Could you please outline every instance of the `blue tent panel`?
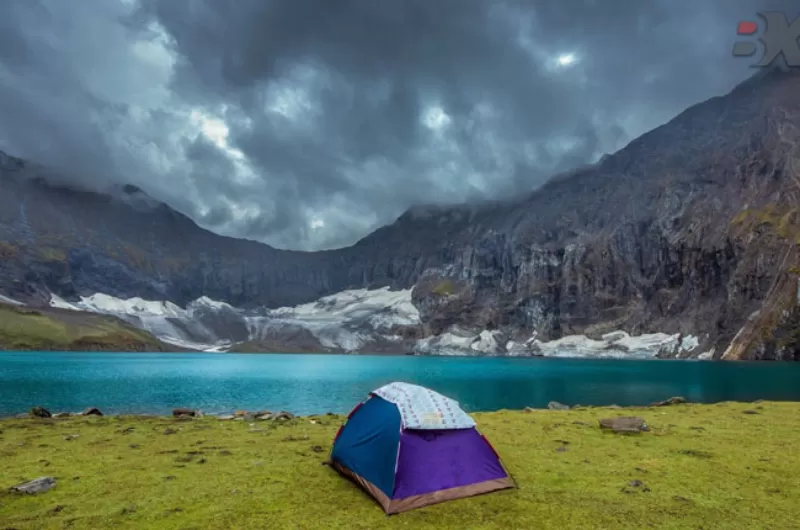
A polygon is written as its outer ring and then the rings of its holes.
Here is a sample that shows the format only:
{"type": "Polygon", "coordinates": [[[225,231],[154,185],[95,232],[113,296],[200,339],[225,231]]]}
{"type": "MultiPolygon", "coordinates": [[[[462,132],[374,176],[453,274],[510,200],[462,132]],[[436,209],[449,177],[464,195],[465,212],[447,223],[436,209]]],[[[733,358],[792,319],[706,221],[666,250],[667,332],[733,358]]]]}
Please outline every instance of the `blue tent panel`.
{"type": "Polygon", "coordinates": [[[357,409],[344,425],[333,445],[331,459],[338,462],[350,470],[373,484],[390,498],[393,494],[395,478],[395,466],[399,447],[400,437],[401,417],[399,411],[395,405],[377,396],[372,396],[369,400],[357,409]]]}

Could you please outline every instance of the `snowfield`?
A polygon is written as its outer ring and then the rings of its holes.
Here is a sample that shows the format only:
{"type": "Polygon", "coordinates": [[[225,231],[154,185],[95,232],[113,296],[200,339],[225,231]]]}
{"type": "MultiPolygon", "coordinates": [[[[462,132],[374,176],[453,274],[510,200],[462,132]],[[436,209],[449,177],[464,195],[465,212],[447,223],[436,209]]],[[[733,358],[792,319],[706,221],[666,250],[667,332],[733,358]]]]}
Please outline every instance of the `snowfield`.
{"type": "MultiPolygon", "coordinates": [[[[145,300],[140,298],[120,299],[100,292],[71,303],[53,295],[49,304],[54,307],[116,315],[150,332],[162,340],[180,347],[206,351],[227,351],[236,341],[214,330],[216,320],[240,326],[245,339],[251,341],[289,337],[299,331],[310,333],[322,347],[334,351],[352,352],[369,351],[370,346],[379,341],[383,343],[399,343],[403,338],[396,333],[398,327],[420,325],[420,313],[411,301],[411,289],[393,291],[388,288],[348,290],[297,306],[246,311],[207,297],[201,297],[182,308],[170,302],[145,300]]],[[[411,353],[422,355],[445,355],[460,356],[481,354],[490,355],[605,358],[652,358],[661,353],[692,353],[700,344],[696,337],[657,333],[632,336],[621,330],[603,335],[599,341],[580,335],[573,335],[550,341],[540,341],[535,333],[523,343],[505,340],[503,332],[494,330],[472,331],[453,328],[439,335],[416,340],[411,348],[411,353]]]]}

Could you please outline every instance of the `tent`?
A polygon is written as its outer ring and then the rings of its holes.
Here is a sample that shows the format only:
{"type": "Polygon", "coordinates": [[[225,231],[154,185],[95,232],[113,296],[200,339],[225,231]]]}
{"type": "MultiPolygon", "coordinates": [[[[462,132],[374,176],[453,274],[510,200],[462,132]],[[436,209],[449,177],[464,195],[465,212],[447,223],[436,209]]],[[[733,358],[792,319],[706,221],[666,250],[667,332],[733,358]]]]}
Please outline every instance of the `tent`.
{"type": "Polygon", "coordinates": [[[457,402],[424,387],[395,381],[372,391],[364,402],[359,403],[350,413],[334,439],[329,463],[337,471],[358,484],[377,500],[387,514],[394,514],[445,501],[516,487],[491,444],[477,429],[475,421],[461,409],[457,402]]]}

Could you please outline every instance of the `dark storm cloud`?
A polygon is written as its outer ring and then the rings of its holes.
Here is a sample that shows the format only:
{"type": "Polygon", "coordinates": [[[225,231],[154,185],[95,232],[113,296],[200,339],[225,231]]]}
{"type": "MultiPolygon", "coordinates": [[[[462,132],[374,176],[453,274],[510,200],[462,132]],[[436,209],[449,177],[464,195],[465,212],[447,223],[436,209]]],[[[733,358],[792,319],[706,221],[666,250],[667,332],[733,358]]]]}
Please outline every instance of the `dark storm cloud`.
{"type": "Polygon", "coordinates": [[[477,0],[238,0],[232,3],[215,0],[85,0],[78,2],[8,0],[0,26],[0,148],[58,167],[85,184],[131,182],[187,213],[209,228],[290,248],[325,248],[349,244],[418,203],[446,204],[507,197],[532,190],[552,174],[594,161],[692,104],[725,92],[752,72],[748,60],[731,57],[736,23],[766,8],[798,11],[795,0],[676,2],[672,0],[481,1],[477,0]],[[560,66],[557,58],[572,55],[574,63],[560,66]]]}

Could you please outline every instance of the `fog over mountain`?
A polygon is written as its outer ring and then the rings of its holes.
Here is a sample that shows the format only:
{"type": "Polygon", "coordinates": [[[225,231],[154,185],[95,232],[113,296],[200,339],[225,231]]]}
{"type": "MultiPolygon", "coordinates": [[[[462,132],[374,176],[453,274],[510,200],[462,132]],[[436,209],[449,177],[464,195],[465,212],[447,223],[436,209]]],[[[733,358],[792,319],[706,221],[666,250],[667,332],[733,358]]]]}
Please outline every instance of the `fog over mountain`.
{"type": "Polygon", "coordinates": [[[262,241],[283,249],[322,249],[349,245],[418,204],[451,204],[516,196],[533,189],[554,173],[592,162],[669,119],[692,104],[726,92],[753,72],[751,60],[731,57],[737,21],[756,19],[758,9],[784,9],[796,16],[797,2],[729,0],[694,2],[619,0],[500,1],[408,0],[403,2],[278,0],[217,1],[83,0],[79,2],[6,0],[0,30],[0,150],[54,168],[54,173],[74,184],[103,189],[114,184],[134,184],[215,232],[262,241]]]}

